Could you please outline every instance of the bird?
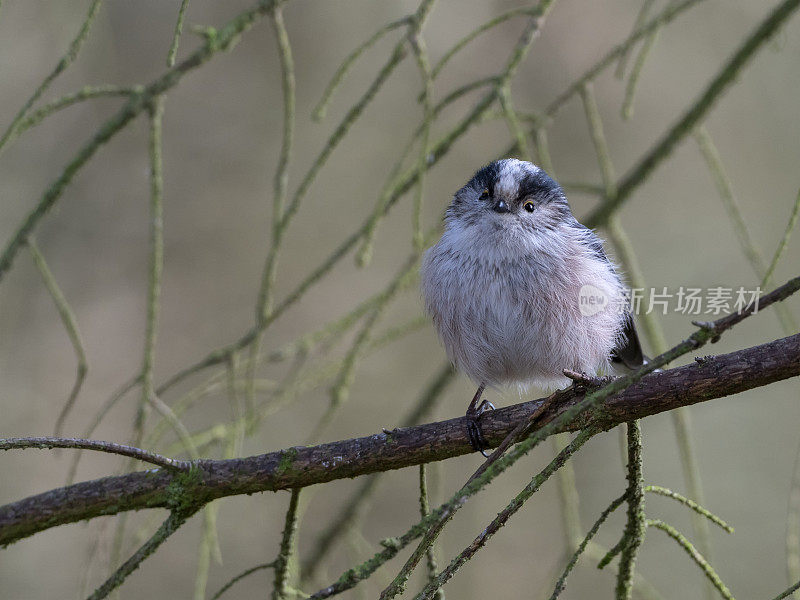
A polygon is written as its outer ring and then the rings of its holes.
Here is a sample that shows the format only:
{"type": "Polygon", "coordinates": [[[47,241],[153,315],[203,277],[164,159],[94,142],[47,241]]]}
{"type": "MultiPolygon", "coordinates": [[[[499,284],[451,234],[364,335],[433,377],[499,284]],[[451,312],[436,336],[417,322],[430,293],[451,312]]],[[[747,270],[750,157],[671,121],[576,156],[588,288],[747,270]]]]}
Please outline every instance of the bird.
{"type": "Polygon", "coordinates": [[[616,265],[607,257],[601,237],[574,217],[562,187],[541,168],[527,161],[510,158],[497,160],[479,169],[454,195],[444,217],[444,231],[438,242],[424,252],[421,269],[421,287],[426,311],[430,316],[451,363],[479,386],[467,409],[467,431],[472,447],[484,455],[489,447],[480,428],[480,416],[495,406],[481,398],[485,389],[517,385],[522,394],[530,385],[552,390],[569,384],[565,370],[594,375],[614,373],[616,366],[634,369],[645,361],[628,303],[625,284],[616,265]]]}

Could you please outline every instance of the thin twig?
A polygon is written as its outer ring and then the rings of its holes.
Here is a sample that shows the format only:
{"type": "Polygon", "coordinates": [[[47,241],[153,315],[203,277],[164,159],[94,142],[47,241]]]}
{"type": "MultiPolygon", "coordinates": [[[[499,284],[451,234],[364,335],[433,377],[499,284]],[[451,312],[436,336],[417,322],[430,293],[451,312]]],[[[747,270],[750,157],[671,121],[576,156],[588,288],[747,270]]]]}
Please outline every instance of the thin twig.
{"type": "MultiPolygon", "coordinates": [[[[331,389],[331,408],[334,409],[341,405],[347,398],[349,390],[354,378],[356,363],[368,346],[372,331],[391,302],[401,290],[407,287],[411,279],[416,276],[419,262],[421,255],[421,250],[415,249],[405,263],[378,300],[372,312],[368,317],[343,361],[342,366],[336,381],[331,389]]],[[[431,237],[431,231],[422,240],[427,242],[431,237]]]]}
{"type": "Polygon", "coordinates": [[[185,14],[187,9],[189,0],[182,0],[178,13],[171,44],[168,52],[166,64],[168,68],[174,67],[178,48],[183,28],[185,18],[185,14]]]}
{"type": "Polygon", "coordinates": [[[90,450],[121,455],[169,469],[175,469],[183,471],[189,469],[190,463],[166,457],[153,452],[127,445],[104,441],[75,438],[49,437],[22,437],[20,438],[0,438],[0,450],[38,448],[36,449],[64,448],[90,450]]]}
{"type": "Polygon", "coordinates": [[[764,289],[771,284],[771,280],[778,262],[782,256],[788,244],[789,239],[794,228],[800,216],[800,190],[799,190],[789,219],[786,226],[784,234],[781,239],[770,263],[762,279],[760,286],[764,289]]]}
{"type": "Polygon", "coordinates": [[[647,35],[638,53],[626,85],[625,94],[621,110],[621,117],[625,120],[631,119],[633,113],[633,108],[637,87],[643,71],[644,65],[658,38],[659,32],[664,27],[664,23],[647,35]]]}
{"type": "MultiPolygon", "coordinates": [[[[654,4],[654,0],[643,0],[642,4],[637,14],[632,30],[634,33],[643,26],[647,18],[650,8],[654,4]]],[[[619,57],[617,68],[615,71],[615,76],[620,79],[624,77],[627,61],[632,50],[629,48],[623,55],[619,57]]]]}
{"type": "MultiPolygon", "coordinates": [[[[270,14],[278,46],[281,70],[283,97],[283,131],[280,155],[274,178],[272,210],[272,245],[271,252],[275,253],[282,240],[284,211],[287,197],[288,179],[288,171],[292,156],[294,137],[296,102],[296,88],[294,66],[291,45],[283,18],[282,9],[278,4],[270,14]]],[[[277,255],[270,254],[270,258],[266,261],[256,307],[256,320],[259,324],[264,321],[272,307],[272,299],[277,261],[277,255]]]]}
{"type": "Polygon", "coordinates": [[[552,119],[571,98],[580,92],[585,83],[592,81],[603,71],[615,61],[625,55],[633,45],[653,31],[670,22],[687,10],[703,0],[685,0],[679,3],[669,5],[645,25],[635,31],[622,42],[613,48],[580,76],[563,92],[547,106],[542,115],[548,119],[552,119]]]}
{"type": "Polygon", "coordinates": [[[512,101],[510,85],[506,84],[499,91],[498,97],[501,105],[504,117],[510,132],[515,141],[519,156],[523,159],[528,161],[532,160],[527,137],[522,127],[518,116],[512,101]]]}
{"type": "Polygon", "coordinates": [[[557,581],[550,600],[556,600],[566,586],[566,580],[570,573],[585,550],[588,544],[596,534],[607,518],[626,500],[627,493],[616,499],[605,509],[586,535],[573,554],[570,560],[565,567],[561,575],[557,581]]]}
{"type": "Polygon", "coordinates": [[[299,498],[301,489],[297,488],[291,490],[289,506],[286,513],[284,528],[278,556],[274,562],[275,568],[275,577],[272,594],[272,600],[282,600],[288,596],[288,591],[290,574],[289,572],[292,555],[295,551],[297,531],[299,498]]]}
{"type": "Polygon", "coordinates": [[[533,132],[539,163],[544,170],[553,177],[555,177],[555,171],[549,150],[549,146],[547,132],[545,126],[539,126],[533,132]]]}
{"type": "Polygon", "coordinates": [[[725,209],[731,222],[743,252],[760,279],[764,277],[767,267],[763,254],[750,233],[738,202],[733,192],[731,181],[724,169],[720,155],[707,129],[701,125],[694,130],[693,135],[714,181],[725,209]]]}
{"type": "Polygon", "coordinates": [[[644,487],[644,491],[660,495],[674,499],[689,507],[698,514],[704,516],[712,522],[716,524],[729,533],[733,533],[734,529],[723,520],[692,500],[661,486],[648,485],[644,487]]]}
{"type": "Polygon", "coordinates": [[[646,525],[643,484],[641,427],[639,421],[627,422],[627,439],[628,457],[626,501],[628,505],[627,514],[627,522],[625,527],[616,587],[616,600],[628,600],[631,596],[633,588],[634,570],[638,551],[644,540],[646,525]]]}
{"type": "MultiPolygon", "coordinates": [[[[758,25],[739,48],[723,66],[714,77],[700,96],[684,114],[637,163],[629,173],[618,183],[616,195],[612,198],[605,198],[590,214],[584,222],[588,227],[596,227],[605,223],[608,219],[633,193],[646,179],[652,171],[664,161],[681,141],[702,121],[717,100],[734,82],[741,71],[750,61],[758,50],[764,46],[800,5],[800,0],[784,0],[758,25]]],[[[675,11],[682,5],[675,5],[675,11]]]]}
{"type": "Polygon", "coordinates": [[[212,554],[216,557],[218,564],[221,564],[221,557],[216,526],[218,507],[218,503],[212,503],[205,506],[203,510],[203,531],[201,540],[198,549],[198,554],[193,599],[196,600],[204,600],[205,596],[212,554]]]}
{"type": "Polygon", "coordinates": [[[275,562],[261,564],[247,569],[230,580],[225,584],[223,586],[210,600],[217,600],[229,589],[237,582],[255,572],[263,570],[270,569],[275,567],[275,562]]]}
{"type": "MultiPolygon", "coordinates": [[[[256,431],[258,426],[265,418],[288,405],[301,395],[317,388],[328,382],[341,370],[342,360],[332,360],[320,367],[316,365],[300,369],[302,360],[297,363],[298,368],[292,370],[282,384],[269,386],[270,396],[255,413],[246,419],[245,425],[248,432],[256,431]]],[[[368,349],[375,351],[427,325],[427,319],[421,316],[389,329],[373,339],[368,345],[368,349]]],[[[208,444],[215,440],[223,439],[228,437],[230,429],[240,427],[239,423],[224,424],[219,423],[191,436],[196,444],[208,444]]],[[[298,359],[305,359],[302,355],[298,359]]]]}
{"type": "Polygon", "coordinates": [[[781,593],[772,600],[782,600],[787,598],[800,588],[800,581],[797,582],[781,593]]]}
{"type": "Polygon", "coordinates": [[[280,154],[273,181],[271,244],[269,252],[264,264],[255,310],[255,319],[257,332],[251,344],[247,366],[247,378],[248,384],[245,396],[246,410],[248,417],[252,415],[254,408],[254,387],[256,360],[260,351],[264,327],[261,326],[272,309],[277,269],[278,251],[283,239],[282,220],[288,192],[289,168],[292,156],[296,115],[296,83],[292,49],[283,17],[281,5],[276,5],[270,15],[277,43],[280,64],[283,100],[283,130],[280,154]]]}
{"type": "MultiPolygon", "coordinates": [[[[82,438],[87,439],[91,438],[94,432],[111,409],[141,382],[141,374],[127,381],[117,388],[96,413],[92,421],[83,432],[82,438]]],[[[78,466],[82,453],[78,451],[71,463],[66,480],[66,485],[70,484],[74,481],[78,466]]]]}
{"type": "Polygon", "coordinates": [[[423,107],[423,118],[421,126],[422,132],[417,162],[418,178],[413,203],[412,232],[412,243],[417,250],[422,251],[424,242],[423,236],[422,213],[426,168],[428,157],[428,150],[430,131],[434,116],[432,100],[433,92],[433,79],[426,45],[421,35],[422,20],[415,20],[409,28],[408,38],[419,70],[423,85],[422,103],[423,107]]]}
{"type": "Polygon", "coordinates": [[[115,85],[99,85],[97,86],[85,86],[78,91],[61,97],[32,112],[17,126],[16,135],[20,135],[25,131],[38,125],[47,117],[65,108],[89,99],[108,97],[129,97],[143,91],[141,87],[123,87],[115,85]]]}
{"type": "MultiPolygon", "coordinates": [[[[582,528],[579,508],[580,504],[580,497],[577,487],[574,467],[571,462],[567,462],[556,474],[560,510],[565,541],[565,553],[574,552],[581,537],[582,528]]],[[[570,440],[570,435],[566,433],[559,433],[551,437],[554,453],[558,454],[567,446],[570,440]]]]}
{"type": "MultiPolygon", "coordinates": [[[[422,463],[419,467],[419,499],[420,515],[423,519],[430,514],[430,506],[428,494],[426,464],[422,463]]],[[[426,556],[427,578],[429,583],[433,584],[437,578],[438,567],[435,555],[435,546],[432,545],[427,549],[426,556]]],[[[433,595],[434,600],[444,600],[444,591],[438,586],[433,595]]]]}
{"type": "Polygon", "coordinates": [[[435,79],[443,68],[455,55],[472,41],[487,31],[515,17],[523,15],[533,15],[538,7],[523,7],[521,8],[513,9],[489,20],[479,26],[456,42],[442,57],[437,63],[433,69],[432,76],[435,79]]]}
{"type": "MultiPolygon", "coordinates": [[[[319,536],[312,552],[301,569],[300,580],[301,586],[314,577],[322,561],[332,548],[334,543],[356,519],[366,502],[372,495],[381,476],[379,472],[365,479],[362,483],[353,493],[340,512],[330,522],[330,526],[319,536]]],[[[423,391],[411,412],[401,423],[401,427],[410,427],[418,424],[431,413],[445,391],[455,378],[455,372],[452,366],[448,363],[441,367],[436,375],[423,391]]]]}
{"type": "Polygon", "coordinates": [[[169,516],[151,538],[146,542],[100,586],[89,596],[87,600],[100,600],[107,597],[113,590],[120,586],[129,575],[170,536],[193,514],[194,510],[188,509],[183,511],[175,510],[169,516]]]}
{"type": "MultiPolygon", "coordinates": [[[[145,339],[141,371],[142,389],[133,424],[132,446],[142,446],[147,418],[151,406],[161,403],[155,394],[153,372],[159,308],[161,280],[163,268],[163,182],[161,148],[164,101],[163,96],[156,96],[147,107],[149,115],[149,135],[150,197],[148,285],[146,303],[145,339]]],[[[117,522],[110,556],[112,565],[117,564],[121,555],[127,518],[124,514],[117,522]]],[[[134,464],[130,460],[125,470],[130,470],[134,464]]]]}
{"type": "Polygon", "coordinates": [[[688,539],[673,527],[660,520],[647,520],[647,527],[654,527],[663,531],[676,541],[702,570],[708,579],[726,600],[735,600],[729,590],[721,580],[719,576],[700,552],[698,552],[688,539]]]}
{"type": "Polygon", "coordinates": [[[63,294],[38,247],[34,239],[30,238],[27,243],[35,264],[50,295],[53,300],[76,356],[77,362],[76,379],[64,405],[57,418],[54,428],[54,436],[59,437],[63,429],[63,425],[77,398],[88,371],[88,365],[80,333],[75,315],[63,294]]]}
{"type": "Polygon", "coordinates": [[[212,36],[207,36],[204,44],[182,62],[169,69],[140,92],[132,95],[128,102],[99,128],[91,139],[82,146],[44,193],[34,208],[25,217],[8,242],[0,255],[0,280],[5,276],[22,246],[42,219],[60,198],[71,181],[100,148],[143,111],[149,108],[153,100],[177,84],[186,73],[202,65],[218,53],[232,48],[239,40],[242,33],[251,27],[258,19],[269,11],[273,2],[261,2],[236,16],[212,36]]]}
{"type": "MultiPolygon", "coordinates": [[[[709,132],[705,127],[699,126],[693,134],[701,152],[711,173],[727,214],[732,224],[741,249],[757,277],[762,283],[768,279],[769,269],[759,246],[751,234],[738,202],[734,194],[732,184],[725,170],[720,156],[709,132]]],[[[780,305],[776,312],[784,332],[796,331],[798,326],[789,309],[784,305],[780,305]]]]}
{"type": "Polygon", "coordinates": [[[522,506],[541,486],[551,475],[555,472],[589,439],[597,432],[589,428],[580,432],[576,438],[549,463],[547,467],[534,477],[529,483],[491,522],[471,544],[452,560],[448,567],[444,570],[415,597],[415,600],[427,600],[433,597],[435,591],[447,582],[463,564],[473,557],[488,541],[522,506]]]}
{"type": "Polygon", "coordinates": [[[312,112],[312,117],[316,122],[321,120],[326,116],[327,108],[333,95],[352,66],[359,57],[376,43],[386,34],[393,30],[408,24],[412,17],[408,16],[391,22],[378,29],[374,34],[363,43],[354,49],[344,60],[337,69],[324,91],[321,98],[312,112]]]}
{"type": "Polygon", "coordinates": [[[19,133],[19,126],[29,110],[49,87],[56,78],[74,62],[87,36],[102,3],[102,0],[93,0],[76,36],[71,42],[66,53],[23,105],[0,138],[0,152],[6,146],[9,141],[19,133]]]}
{"type": "Polygon", "coordinates": [[[146,410],[155,396],[153,368],[155,360],[155,348],[157,336],[164,248],[163,229],[163,185],[162,152],[162,122],[164,106],[164,97],[157,97],[150,108],[150,134],[149,141],[150,175],[149,252],[148,285],[146,301],[146,315],[145,338],[142,363],[142,393],[138,408],[134,429],[135,445],[139,445],[143,439],[146,415],[146,410]]]}

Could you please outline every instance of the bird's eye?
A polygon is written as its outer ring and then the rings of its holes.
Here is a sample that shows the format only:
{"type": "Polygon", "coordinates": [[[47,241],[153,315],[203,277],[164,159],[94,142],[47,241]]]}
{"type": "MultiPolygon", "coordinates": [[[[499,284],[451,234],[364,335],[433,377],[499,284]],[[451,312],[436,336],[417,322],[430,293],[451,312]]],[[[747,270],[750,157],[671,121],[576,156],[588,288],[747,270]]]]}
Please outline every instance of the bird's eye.
{"type": "Polygon", "coordinates": [[[533,201],[529,200],[525,202],[523,206],[525,210],[529,212],[533,212],[535,207],[533,201]]]}
{"type": "Polygon", "coordinates": [[[480,196],[480,199],[487,199],[489,196],[489,189],[485,187],[480,196]]]}

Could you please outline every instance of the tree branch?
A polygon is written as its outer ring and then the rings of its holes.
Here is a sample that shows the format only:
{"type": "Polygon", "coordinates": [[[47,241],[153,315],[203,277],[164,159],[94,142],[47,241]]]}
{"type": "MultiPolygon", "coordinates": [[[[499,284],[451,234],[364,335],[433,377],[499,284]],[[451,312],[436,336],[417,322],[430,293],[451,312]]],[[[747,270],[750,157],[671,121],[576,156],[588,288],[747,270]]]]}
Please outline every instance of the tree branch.
{"type": "MultiPolygon", "coordinates": [[[[226,496],[300,487],[387,470],[397,469],[472,453],[464,417],[413,427],[397,429],[370,436],[307,447],[296,447],[242,459],[195,461],[190,471],[178,473],[157,469],[103,478],[56,489],[0,507],[0,545],[8,544],[48,528],[97,516],[154,507],[173,508],[187,503],[200,504],[226,496]]],[[[563,430],[577,430],[591,423],[607,430],[621,423],[704,401],[733,394],[800,375],[800,334],[724,355],[697,359],[696,363],[652,374],[607,401],[591,414],[584,414],[565,425],[563,430]]],[[[544,398],[486,412],[482,420],[483,430],[490,444],[497,445],[523,420],[540,407],[544,398]]],[[[583,398],[583,394],[570,388],[542,414],[536,425],[539,429],[583,398]]]]}
{"type": "MultiPolygon", "coordinates": [[[[128,102],[103,124],[89,141],[85,143],[42,196],[35,207],[28,213],[0,254],[0,280],[6,275],[20,249],[45,215],[51,210],[75,175],[99,149],[138,115],[149,107],[154,100],[176,85],[186,73],[204,64],[219,52],[228,50],[238,43],[242,34],[254,25],[256,21],[270,11],[275,2],[264,0],[239,14],[218,30],[207,29],[204,43],[182,62],[169,69],[145,87],[137,89],[130,97],[128,102]]],[[[27,108],[27,104],[18,116],[22,116],[27,108]]]]}
{"type": "Polygon", "coordinates": [[[91,450],[125,456],[168,469],[187,470],[191,467],[191,462],[178,460],[167,457],[132,446],[110,442],[73,438],[51,437],[22,437],[18,438],[0,438],[0,450],[25,449],[44,449],[63,448],[85,450],[91,450]]]}
{"type": "Polygon", "coordinates": [[[589,227],[594,228],[606,223],[608,219],[633,193],[648,177],[653,170],[672,153],[676,145],[692,131],[695,125],[699,124],[708,113],[721,95],[734,83],[742,68],[746,66],[757,51],[767,43],[800,5],[800,0],[784,0],[757,26],[711,81],[701,95],[684,114],[641,159],[633,169],[618,183],[615,195],[605,197],[597,207],[582,221],[589,227]]]}

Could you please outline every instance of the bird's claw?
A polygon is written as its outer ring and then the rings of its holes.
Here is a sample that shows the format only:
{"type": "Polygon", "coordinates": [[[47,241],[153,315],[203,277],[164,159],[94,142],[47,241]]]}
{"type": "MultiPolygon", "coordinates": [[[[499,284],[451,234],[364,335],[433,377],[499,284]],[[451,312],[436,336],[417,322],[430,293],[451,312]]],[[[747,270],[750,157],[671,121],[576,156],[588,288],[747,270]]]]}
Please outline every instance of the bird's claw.
{"type": "Polygon", "coordinates": [[[480,426],[480,419],[483,413],[495,409],[494,405],[489,400],[483,400],[478,407],[473,410],[468,410],[466,414],[467,422],[467,434],[471,445],[473,449],[481,453],[484,457],[488,457],[485,451],[491,447],[485,437],[480,426]]]}
{"type": "Polygon", "coordinates": [[[485,412],[492,410],[495,410],[495,406],[488,400],[484,399],[478,407],[475,413],[479,416],[485,412]]]}

